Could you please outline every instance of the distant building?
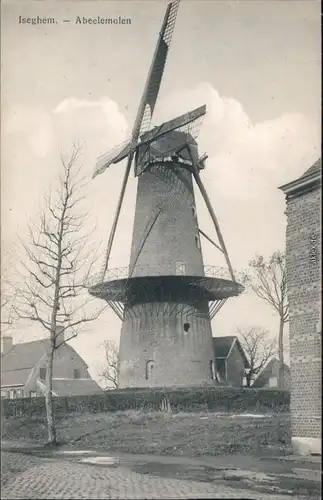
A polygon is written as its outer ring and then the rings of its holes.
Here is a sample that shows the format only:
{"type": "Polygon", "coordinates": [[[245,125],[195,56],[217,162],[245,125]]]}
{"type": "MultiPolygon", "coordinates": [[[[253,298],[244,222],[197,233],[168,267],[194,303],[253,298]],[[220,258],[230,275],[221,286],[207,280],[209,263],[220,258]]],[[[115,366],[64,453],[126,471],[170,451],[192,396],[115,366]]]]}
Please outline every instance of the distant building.
{"type": "Polygon", "coordinates": [[[215,365],[217,373],[218,382],[226,383],[233,386],[242,387],[243,384],[245,369],[250,368],[248,360],[239,340],[236,336],[228,336],[224,337],[219,337],[213,338],[213,345],[215,365]]]}
{"type": "MultiPolygon", "coordinates": [[[[252,385],[253,388],[278,388],[279,372],[279,368],[280,364],[278,359],[272,358],[267,364],[259,374],[252,385]]],[[[290,370],[288,365],[284,364],[284,388],[288,390],[290,389],[290,370]]]]}
{"type": "MultiPolygon", "coordinates": [[[[11,337],[7,336],[3,338],[3,346],[1,356],[1,398],[13,398],[43,396],[45,390],[46,368],[46,353],[49,347],[49,339],[45,339],[24,343],[14,344],[11,337]]],[[[88,371],[88,367],[85,362],[70,345],[64,343],[55,351],[53,371],[53,396],[65,396],[98,393],[102,391],[100,387],[91,377],[88,371]]]]}
{"type": "Polygon", "coordinates": [[[289,331],[290,339],[291,397],[291,409],[292,443],[300,453],[321,452],[321,424],[322,412],[321,408],[322,394],[321,384],[322,380],[321,368],[322,364],[321,350],[322,327],[321,322],[321,165],[321,158],[305,172],[300,178],[281,187],[286,197],[287,210],[286,259],[288,296],[290,311],[289,331]]]}

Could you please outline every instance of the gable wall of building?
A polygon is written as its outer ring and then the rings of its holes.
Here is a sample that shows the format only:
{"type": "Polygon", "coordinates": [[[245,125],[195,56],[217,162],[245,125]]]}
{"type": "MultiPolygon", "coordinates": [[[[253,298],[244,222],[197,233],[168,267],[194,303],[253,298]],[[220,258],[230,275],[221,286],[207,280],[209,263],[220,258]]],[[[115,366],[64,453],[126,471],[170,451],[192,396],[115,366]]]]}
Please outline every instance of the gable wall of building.
{"type": "MultiPolygon", "coordinates": [[[[86,363],[74,351],[69,348],[69,346],[64,344],[55,351],[53,370],[53,378],[72,379],[74,378],[74,369],[78,370],[78,378],[88,379],[91,378],[88,371],[86,363]]],[[[46,356],[44,355],[29,373],[29,378],[27,379],[24,387],[14,388],[2,388],[3,397],[12,397],[12,395],[5,395],[5,392],[11,392],[15,390],[23,390],[22,394],[17,392],[14,397],[27,397],[31,395],[36,396],[42,396],[43,394],[37,383],[37,379],[40,379],[40,368],[46,368],[46,356]]]]}
{"type": "Polygon", "coordinates": [[[243,386],[243,380],[245,367],[244,365],[244,361],[242,357],[239,349],[236,342],[233,347],[227,360],[227,382],[232,385],[239,387],[243,386]]]}

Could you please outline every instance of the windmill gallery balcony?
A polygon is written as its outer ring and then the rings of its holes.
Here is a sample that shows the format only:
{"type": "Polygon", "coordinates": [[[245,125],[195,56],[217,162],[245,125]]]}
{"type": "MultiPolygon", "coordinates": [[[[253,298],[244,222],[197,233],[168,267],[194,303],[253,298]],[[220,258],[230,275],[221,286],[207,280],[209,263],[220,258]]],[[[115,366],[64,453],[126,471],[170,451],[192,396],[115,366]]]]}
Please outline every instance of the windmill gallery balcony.
{"type": "Polygon", "coordinates": [[[137,266],[133,269],[129,266],[109,269],[102,279],[102,274],[98,274],[92,277],[87,285],[91,294],[97,297],[104,298],[109,301],[126,302],[133,297],[134,291],[137,298],[142,295],[147,295],[151,298],[153,294],[157,300],[157,295],[165,296],[170,295],[174,298],[179,294],[183,300],[183,294],[197,297],[211,301],[222,299],[238,295],[243,291],[243,286],[240,284],[231,280],[229,271],[225,268],[216,266],[204,265],[204,276],[195,276],[188,272],[184,263],[180,262],[172,263],[173,272],[166,275],[158,271],[152,276],[151,271],[149,266],[137,266]],[[141,289],[142,293],[138,293],[141,289]]]}
{"type": "MultiPolygon", "coordinates": [[[[89,286],[93,286],[103,281],[105,282],[118,280],[123,279],[131,278],[133,274],[129,265],[122,267],[118,267],[109,269],[105,275],[104,280],[102,280],[102,275],[99,273],[91,277],[89,284],[89,286]]],[[[226,279],[227,280],[231,280],[229,271],[224,267],[208,265],[204,265],[204,273],[205,277],[218,278],[226,279]]],[[[187,276],[191,274],[186,271],[185,263],[180,262],[176,262],[171,264],[174,270],[173,274],[179,276],[187,276]]],[[[149,269],[148,265],[135,266],[136,276],[146,277],[151,275],[149,269]]],[[[157,271],[155,276],[160,276],[164,274],[157,271]]]]}

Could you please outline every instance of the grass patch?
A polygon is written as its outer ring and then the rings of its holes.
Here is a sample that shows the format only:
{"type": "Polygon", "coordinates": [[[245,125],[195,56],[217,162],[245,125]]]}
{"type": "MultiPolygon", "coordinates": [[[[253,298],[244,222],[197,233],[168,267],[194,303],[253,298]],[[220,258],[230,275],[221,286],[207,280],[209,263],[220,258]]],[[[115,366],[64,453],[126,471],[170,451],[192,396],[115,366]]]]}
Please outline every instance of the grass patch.
{"type": "MultiPolygon", "coordinates": [[[[250,454],[265,454],[288,453],[291,436],[289,413],[267,414],[264,418],[246,417],[233,418],[231,413],[221,414],[210,411],[170,413],[128,410],[108,413],[85,413],[56,418],[58,439],[75,448],[90,448],[96,450],[146,454],[197,456],[202,455],[215,455],[243,453],[250,454]]],[[[46,422],[44,418],[19,418],[4,419],[2,427],[2,440],[30,440],[36,442],[45,442],[47,438],[46,422]]]]}

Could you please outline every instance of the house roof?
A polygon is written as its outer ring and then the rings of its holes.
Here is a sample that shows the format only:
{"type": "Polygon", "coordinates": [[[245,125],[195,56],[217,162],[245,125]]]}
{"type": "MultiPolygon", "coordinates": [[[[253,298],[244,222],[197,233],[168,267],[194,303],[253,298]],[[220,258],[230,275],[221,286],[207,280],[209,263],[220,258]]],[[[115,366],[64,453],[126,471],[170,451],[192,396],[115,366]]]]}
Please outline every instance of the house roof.
{"type": "Polygon", "coordinates": [[[234,344],[236,344],[244,360],[246,367],[249,367],[249,363],[245,353],[237,336],[226,336],[224,337],[218,337],[212,338],[214,354],[214,358],[227,358],[229,355],[232,348],[234,344]]]}
{"type": "Polygon", "coordinates": [[[302,192],[308,189],[320,184],[321,178],[321,171],[322,167],[321,162],[321,157],[316,162],[303,173],[299,178],[284,185],[279,188],[288,196],[297,194],[302,192]]]}
{"type": "Polygon", "coordinates": [[[321,158],[319,158],[312,166],[308,168],[305,172],[300,178],[301,179],[309,178],[310,177],[321,173],[321,158]]]}
{"type": "Polygon", "coordinates": [[[103,392],[103,390],[94,380],[90,379],[69,379],[61,380],[53,379],[53,392],[57,394],[57,396],[73,396],[93,394],[103,392]]]}
{"type": "Polygon", "coordinates": [[[212,339],[214,352],[216,358],[225,358],[227,357],[232,346],[237,337],[233,336],[228,336],[224,337],[217,337],[212,339]]]}
{"type": "MultiPolygon", "coordinates": [[[[20,385],[25,385],[31,370],[40,360],[43,356],[44,358],[49,347],[49,339],[42,339],[35,341],[15,344],[8,352],[1,355],[1,386],[20,385]]],[[[69,344],[64,344],[64,348],[68,349],[72,352],[74,357],[76,356],[84,362],[74,349],[69,344]]]]}
{"type": "MultiPolygon", "coordinates": [[[[257,378],[254,382],[252,386],[252,387],[257,388],[263,387],[269,380],[273,373],[273,369],[275,365],[275,364],[279,364],[279,360],[276,358],[272,358],[263,369],[259,374],[257,378]]],[[[290,372],[288,365],[284,364],[284,370],[285,374],[289,374],[290,372]]]]}
{"type": "Polygon", "coordinates": [[[6,387],[13,386],[11,387],[19,386],[23,387],[26,383],[31,372],[31,368],[26,368],[24,369],[7,370],[5,371],[1,370],[1,387],[6,387]]]}

